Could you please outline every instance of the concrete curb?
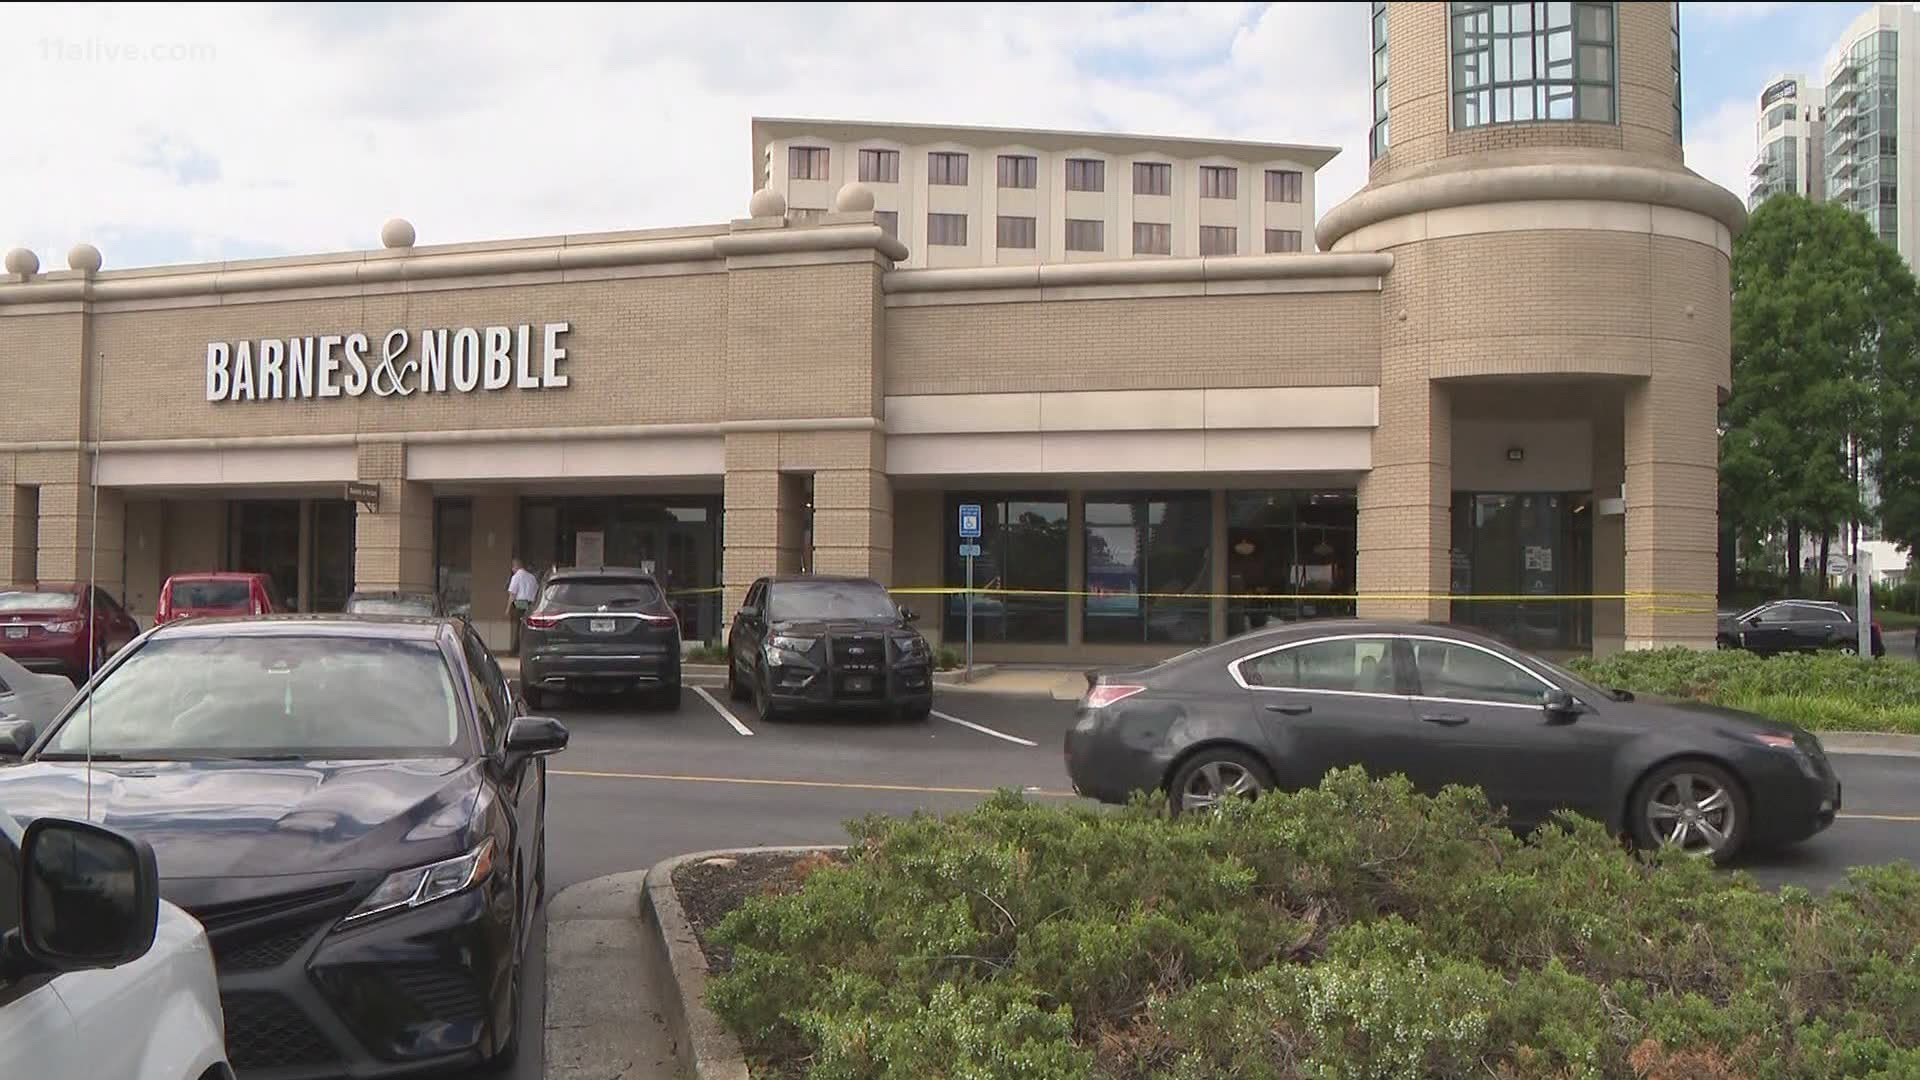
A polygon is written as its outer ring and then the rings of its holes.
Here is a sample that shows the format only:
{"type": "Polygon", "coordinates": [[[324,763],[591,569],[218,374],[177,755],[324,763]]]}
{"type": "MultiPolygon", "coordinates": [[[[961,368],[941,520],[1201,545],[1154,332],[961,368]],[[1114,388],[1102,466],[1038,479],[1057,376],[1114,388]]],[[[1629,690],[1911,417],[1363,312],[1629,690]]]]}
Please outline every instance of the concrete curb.
{"type": "Polygon", "coordinates": [[[1814,733],[1829,754],[1875,756],[1920,757],[1920,735],[1911,735],[1887,733],[1826,731],[1814,733]]]}
{"type": "Polygon", "coordinates": [[[970,676],[964,667],[934,672],[934,681],[937,686],[965,686],[976,680],[992,675],[998,670],[998,665],[976,663],[970,676]]]}
{"type": "Polygon", "coordinates": [[[543,1032],[545,1075],[550,1080],[597,1080],[671,1072],[675,1053],[666,1043],[665,1023],[647,1023],[648,1003],[663,996],[651,982],[653,943],[639,920],[645,872],[635,871],[577,883],[546,901],[546,1005],[543,1032]]]}
{"type": "Polygon", "coordinates": [[[844,844],[723,849],[691,853],[661,861],[645,872],[639,916],[653,947],[647,951],[652,964],[652,981],[660,992],[661,1011],[673,1039],[682,1069],[697,1080],[746,1080],[750,1075],[740,1044],[707,1007],[704,1002],[709,971],[705,956],[672,882],[675,870],[685,864],[717,857],[734,858],[767,852],[801,854],[810,852],[844,850],[844,844]]]}

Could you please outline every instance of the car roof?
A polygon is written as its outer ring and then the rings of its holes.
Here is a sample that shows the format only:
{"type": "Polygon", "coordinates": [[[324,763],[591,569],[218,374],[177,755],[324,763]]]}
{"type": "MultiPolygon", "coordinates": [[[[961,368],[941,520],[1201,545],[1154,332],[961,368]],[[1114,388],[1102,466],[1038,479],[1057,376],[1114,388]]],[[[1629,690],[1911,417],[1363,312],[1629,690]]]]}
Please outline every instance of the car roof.
{"type": "Polygon", "coordinates": [[[349,600],[373,598],[431,598],[434,594],[428,590],[357,590],[349,595],[349,600]]]}
{"type": "Polygon", "coordinates": [[[152,638],[318,636],[396,640],[433,641],[444,631],[461,627],[458,620],[440,616],[291,614],[249,617],[184,619],[163,624],[150,632],[152,638]]]}
{"type": "Polygon", "coordinates": [[[1525,649],[1475,629],[1440,621],[1390,620],[1333,617],[1289,622],[1243,633],[1220,643],[1263,643],[1279,644],[1287,641],[1325,636],[1344,636],[1378,634],[1443,637],[1525,653],[1525,649]]]}
{"type": "Polygon", "coordinates": [[[872,578],[848,575],[793,574],[769,576],[766,580],[769,584],[802,583],[812,582],[833,583],[870,584],[880,588],[879,583],[872,578]]]}
{"type": "Polygon", "coordinates": [[[616,579],[621,580],[643,579],[649,581],[655,581],[655,575],[638,568],[612,567],[598,567],[594,568],[568,568],[558,570],[549,575],[548,582],[571,580],[616,579]]]}
{"type": "Polygon", "coordinates": [[[269,578],[268,574],[261,572],[231,571],[207,571],[205,572],[189,572],[170,575],[167,579],[168,582],[187,580],[248,580],[269,578]]]}

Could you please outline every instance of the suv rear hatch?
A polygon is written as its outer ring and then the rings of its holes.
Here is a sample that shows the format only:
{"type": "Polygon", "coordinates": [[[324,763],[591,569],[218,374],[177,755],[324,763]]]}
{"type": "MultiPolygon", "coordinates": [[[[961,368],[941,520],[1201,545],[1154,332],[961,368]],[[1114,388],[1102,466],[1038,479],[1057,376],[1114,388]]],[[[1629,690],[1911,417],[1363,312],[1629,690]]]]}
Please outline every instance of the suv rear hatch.
{"type": "Polygon", "coordinates": [[[239,577],[207,577],[203,578],[173,578],[162,603],[161,617],[163,621],[191,616],[201,617],[257,614],[253,585],[250,579],[239,577]]]}
{"type": "Polygon", "coordinates": [[[526,617],[527,628],[541,632],[543,649],[584,653],[651,653],[657,650],[677,649],[679,637],[678,621],[656,582],[646,577],[557,579],[548,585],[535,608],[526,617]]]}

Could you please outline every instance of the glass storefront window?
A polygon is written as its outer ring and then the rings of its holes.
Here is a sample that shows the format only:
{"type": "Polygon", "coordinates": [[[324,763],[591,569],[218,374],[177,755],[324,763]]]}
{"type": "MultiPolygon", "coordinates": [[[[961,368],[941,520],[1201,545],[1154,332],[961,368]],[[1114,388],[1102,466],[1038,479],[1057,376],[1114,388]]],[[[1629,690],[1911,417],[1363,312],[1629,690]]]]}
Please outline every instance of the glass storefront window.
{"type": "Polygon", "coordinates": [[[472,604],[472,561],[473,515],[471,500],[464,498],[441,498],[434,501],[435,516],[434,537],[436,570],[435,585],[438,596],[450,614],[470,614],[472,604]]]}
{"type": "MultiPolygon", "coordinates": [[[[1584,595],[1591,591],[1592,558],[1591,537],[1593,509],[1588,493],[1454,493],[1450,592],[1459,595],[1533,597],[1584,595]]],[[[1519,647],[1539,649],[1579,649],[1591,645],[1591,602],[1575,600],[1504,600],[1456,601],[1451,605],[1452,621],[1482,629],[1519,647]]]]}
{"type": "Polygon", "coordinates": [[[1085,516],[1086,585],[1084,639],[1088,642],[1204,643],[1210,639],[1210,601],[1203,598],[1188,600],[1165,594],[1205,594],[1211,592],[1212,501],[1208,491],[1143,495],[1104,494],[1087,498],[1085,516]]]}
{"type": "MultiPolygon", "coordinates": [[[[958,506],[971,503],[982,507],[981,553],[974,564],[975,588],[1061,592],[1068,589],[1068,506],[1064,494],[949,494],[946,511],[946,581],[950,588],[965,584],[965,565],[958,553],[958,506]]],[[[976,642],[1065,643],[1067,596],[986,595],[974,597],[974,632],[976,642]]],[[[965,597],[957,594],[945,597],[942,638],[950,643],[965,640],[965,597]]]]}
{"type": "Polygon", "coordinates": [[[317,500],[312,503],[312,564],[310,573],[311,609],[317,612],[337,612],[343,610],[354,587],[357,509],[353,503],[340,500],[317,500]]]}
{"type": "Polygon", "coordinates": [[[531,569],[542,577],[556,569],[587,565],[632,567],[651,572],[668,592],[669,602],[679,616],[686,641],[714,641],[725,630],[720,620],[721,501],[718,496],[662,497],[615,496],[522,499],[520,551],[531,569]]]}
{"type": "Polygon", "coordinates": [[[298,500],[237,500],[229,503],[228,525],[229,533],[227,569],[266,574],[272,579],[274,605],[289,611],[295,606],[298,594],[300,535],[300,504],[298,500]]]}
{"type": "Polygon", "coordinates": [[[1241,598],[1254,593],[1290,597],[1326,595],[1327,599],[1234,599],[1228,601],[1228,634],[1233,635],[1278,622],[1353,615],[1356,565],[1357,505],[1352,491],[1248,491],[1228,493],[1227,564],[1227,592],[1241,598]]]}

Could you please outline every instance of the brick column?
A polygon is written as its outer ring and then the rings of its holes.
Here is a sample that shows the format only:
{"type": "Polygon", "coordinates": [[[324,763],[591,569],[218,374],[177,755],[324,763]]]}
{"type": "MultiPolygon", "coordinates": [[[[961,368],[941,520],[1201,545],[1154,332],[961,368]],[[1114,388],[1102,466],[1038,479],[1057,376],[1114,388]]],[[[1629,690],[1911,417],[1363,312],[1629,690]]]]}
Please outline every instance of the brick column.
{"type": "Polygon", "coordinates": [[[870,577],[890,586],[893,575],[893,498],[891,484],[883,470],[870,464],[859,468],[818,470],[813,475],[813,563],[815,572],[870,577]]]}
{"type": "MultiPolygon", "coordinates": [[[[475,627],[489,647],[505,650],[510,640],[510,624],[506,614],[506,587],[511,574],[511,560],[520,547],[518,495],[487,495],[472,497],[471,582],[472,620],[475,627]]],[[[532,567],[536,574],[543,573],[546,567],[532,567]]]]}
{"type": "Polygon", "coordinates": [[[759,577],[780,573],[796,573],[800,568],[799,527],[805,508],[803,478],[780,473],[780,435],[774,432],[734,433],[726,436],[726,470],[723,489],[723,620],[738,610],[751,583],[759,577]]]}
{"type": "Polygon", "coordinates": [[[431,591],[433,587],[432,525],[433,521],[432,490],[429,484],[407,481],[404,476],[405,450],[401,444],[364,444],[358,451],[358,479],[379,485],[380,493],[377,508],[359,507],[355,525],[355,590],[431,591]]]}
{"type": "MultiPolygon", "coordinates": [[[[96,497],[90,482],[91,460],[79,452],[65,451],[22,455],[16,460],[16,480],[31,482],[35,488],[34,570],[37,580],[49,582],[85,582],[91,580],[114,597],[123,596],[125,518],[123,494],[118,489],[102,488],[96,497]],[[96,504],[99,522],[95,530],[96,504]]],[[[23,544],[27,523],[17,519],[16,550],[23,544]]]]}
{"type": "Polygon", "coordinates": [[[1450,406],[1444,388],[1426,379],[1423,355],[1412,349],[1418,363],[1395,364],[1384,358],[1379,403],[1379,426],[1374,433],[1372,469],[1359,483],[1357,495],[1357,554],[1358,612],[1359,617],[1443,621],[1450,616],[1450,604],[1444,599],[1366,599],[1367,594],[1393,593],[1443,596],[1450,585],[1451,507],[1451,451],[1450,406]]]}
{"type": "Polygon", "coordinates": [[[37,565],[38,535],[38,491],[36,487],[13,483],[13,459],[9,456],[0,458],[0,501],[0,585],[27,586],[38,580],[37,565]]]}
{"type": "Polygon", "coordinates": [[[1626,498],[1624,538],[1625,592],[1655,594],[1655,598],[1629,601],[1625,617],[1626,648],[1656,648],[1678,645],[1706,649],[1714,648],[1718,547],[1716,389],[1712,372],[1695,373],[1680,368],[1662,371],[1628,389],[1625,406],[1624,439],[1626,498]]]}
{"type": "MultiPolygon", "coordinates": [[[[1599,513],[1602,500],[1619,499],[1625,475],[1622,414],[1615,394],[1595,410],[1593,451],[1592,592],[1599,595],[1618,594],[1625,590],[1624,515],[1599,513]]],[[[1624,647],[1626,631],[1624,602],[1616,600],[1599,600],[1592,603],[1592,646],[1595,656],[1606,656],[1624,647]]]]}

